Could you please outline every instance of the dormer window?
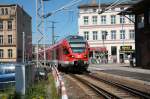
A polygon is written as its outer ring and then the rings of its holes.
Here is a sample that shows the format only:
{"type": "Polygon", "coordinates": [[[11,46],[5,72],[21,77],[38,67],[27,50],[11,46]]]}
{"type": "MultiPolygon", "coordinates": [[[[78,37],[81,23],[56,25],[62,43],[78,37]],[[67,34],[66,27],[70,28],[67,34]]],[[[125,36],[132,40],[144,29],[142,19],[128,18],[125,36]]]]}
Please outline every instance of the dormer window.
{"type": "Polygon", "coordinates": [[[120,10],[123,11],[124,9],[124,7],[121,7],[120,10]]]}
{"type": "Polygon", "coordinates": [[[84,9],[84,12],[88,12],[88,9],[84,9]]]}
{"type": "Polygon", "coordinates": [[[97,9],[93,9],[93,12],[97,12],[97,9]]]}

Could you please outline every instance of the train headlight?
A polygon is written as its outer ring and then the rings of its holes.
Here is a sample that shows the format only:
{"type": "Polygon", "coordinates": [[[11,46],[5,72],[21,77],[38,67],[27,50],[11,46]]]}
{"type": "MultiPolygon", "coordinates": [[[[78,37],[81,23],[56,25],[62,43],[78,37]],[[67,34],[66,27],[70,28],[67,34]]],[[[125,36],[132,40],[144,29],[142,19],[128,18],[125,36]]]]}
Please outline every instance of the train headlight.
{"type": "Polygon", "coordinates": [[[74,58],[74,55],[71,55],[72,58],[74,58]]]}
{"type": "Polygon", "coordinates": [[[87,58],[87,55],[84,55],[84,58],[87,58]]]}

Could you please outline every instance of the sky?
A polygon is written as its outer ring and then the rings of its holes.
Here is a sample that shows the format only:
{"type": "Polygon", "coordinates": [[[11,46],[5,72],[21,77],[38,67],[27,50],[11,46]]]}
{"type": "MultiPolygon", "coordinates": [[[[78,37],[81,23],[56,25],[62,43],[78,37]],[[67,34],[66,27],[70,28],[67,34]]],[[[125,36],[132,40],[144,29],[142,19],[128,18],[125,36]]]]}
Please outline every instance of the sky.
{"type": "MultiPolygon", "coordinates": [[[[78,32],[78,10],[77,6],[81,4],[86,4],[90,2],[90,0],[80,0],[82,1],[78,3],[74,6],[68,7],[70,8],[66,10],[62,10],[53,15],[49,17],[44,20],[45,24],[44,26],[44,30],[46,37],[46,44],[51,44],[51,39],[52,29],[50,28],[52,24],[51,23],[50,21],[56,21],[55,26],[55,35],[59,37],[56,37],[56,39],[57,41],[69,35],[76,35],[78,32]]],[[[39,35],[36,31],[36,0],[0,0],[0,4],[17,4],[21,6],[32,18],[32,43],[35,44],[37,43],[37,39],[39,39],[39,35]]],[[[65,5],[69,3],[74,0],[51,0],[49,1],[45,1],[44,4],[44,12],[45,14],[51,12],[53,12],[65,5]]],[[[117,0],[115,0],[101,0],[101,2],[113,2],[117,0]]]]}

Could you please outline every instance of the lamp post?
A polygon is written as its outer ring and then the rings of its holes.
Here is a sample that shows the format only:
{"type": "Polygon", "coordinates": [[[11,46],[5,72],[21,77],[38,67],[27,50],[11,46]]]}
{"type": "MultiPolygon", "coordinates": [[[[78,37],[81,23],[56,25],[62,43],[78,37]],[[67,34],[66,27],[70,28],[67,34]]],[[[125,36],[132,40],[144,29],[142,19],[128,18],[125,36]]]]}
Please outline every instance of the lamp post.
{"type": "Polygon", "coordinates": [[[25,59],[24,61],[25,57],[25,34],[26,33],[22,32],[23,36],[23,45],[22,43],[23,47],[22,50],[23,48],[22,55],[22,63],[24,63],[25,59]]]}

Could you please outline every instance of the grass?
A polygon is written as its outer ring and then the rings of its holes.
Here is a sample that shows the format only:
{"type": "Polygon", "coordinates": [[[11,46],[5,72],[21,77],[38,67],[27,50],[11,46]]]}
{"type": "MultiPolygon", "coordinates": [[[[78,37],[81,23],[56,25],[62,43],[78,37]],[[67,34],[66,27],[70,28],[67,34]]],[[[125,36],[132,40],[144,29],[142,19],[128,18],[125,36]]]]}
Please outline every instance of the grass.
{"type": "Polygon", "coordinates": [[[14,99],[15,86],[11,86],[6,89],[0,91],[0,99],[14,99]]]}
{"type": "Polygon", "coordinates": [[[49,80],[44,80],[40,81],[32,86],[32,87],[29,88],[26,94],[25,99],[59,99],[58,96],[54,81],[54,80],[51,74],[49,74],[48,79],[49,80]]]}
{"type": "Polygon", "coordinates": [[[51,94],[51,99],[59,99],[59,97],[57,93],[56,84],[55,86],[54,78],[51,76],[53,75],[49,76],[48,81],[50,81],[48,82],[52,84],[50,84],[51,94]]]}
{"type": "MultiPolygon", "coordinates": [[[[60,98],[58,94],[57,95],[57,91],[53,76],[51,75],[53,74],[49,74],[48,76],[48,80],[43,80],[36,82],[31,87],[27,89],[26,94],[24,97],[24,99],[58,99],[60,98]]],[[[20,99],[21,96],[16,93],[15,92],[15,87],[7,89],[6,90],[0,91],[0,99],[20,99]]]]}

